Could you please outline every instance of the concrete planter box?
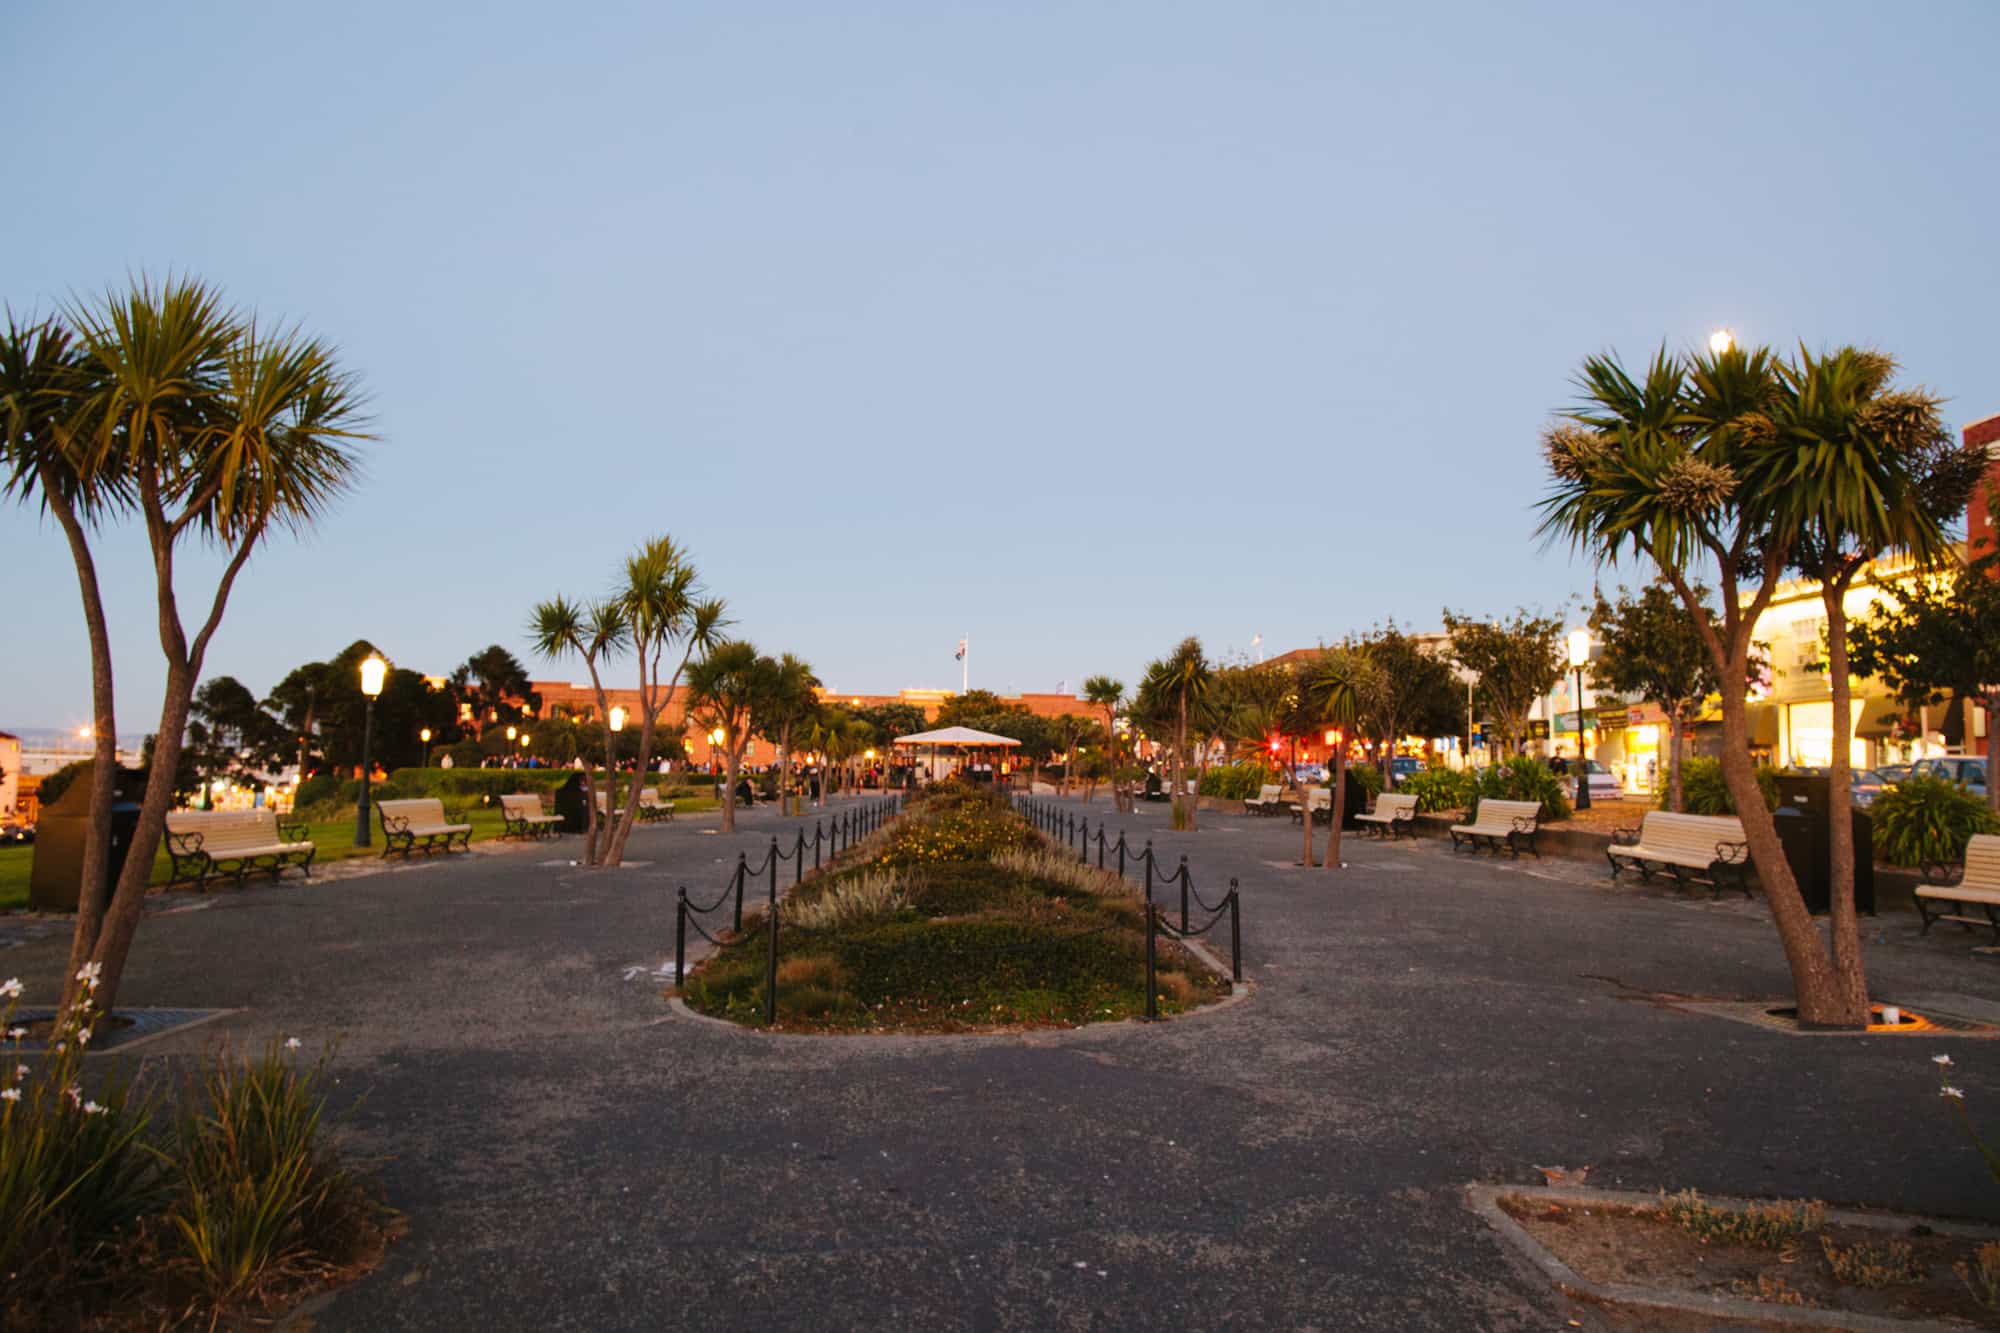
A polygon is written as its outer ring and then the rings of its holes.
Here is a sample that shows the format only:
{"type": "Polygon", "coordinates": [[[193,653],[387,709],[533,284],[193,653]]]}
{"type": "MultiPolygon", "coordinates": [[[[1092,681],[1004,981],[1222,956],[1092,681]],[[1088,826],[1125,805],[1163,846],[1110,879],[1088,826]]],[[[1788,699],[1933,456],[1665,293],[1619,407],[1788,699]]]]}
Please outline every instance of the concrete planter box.
{"type": "Polygon", "coordinates": [[[1245,801],[1238,799],[1230,799],[1204,795],[1197,798],[1197,809],[1239,815],[1246,814],[1245,801]]]}

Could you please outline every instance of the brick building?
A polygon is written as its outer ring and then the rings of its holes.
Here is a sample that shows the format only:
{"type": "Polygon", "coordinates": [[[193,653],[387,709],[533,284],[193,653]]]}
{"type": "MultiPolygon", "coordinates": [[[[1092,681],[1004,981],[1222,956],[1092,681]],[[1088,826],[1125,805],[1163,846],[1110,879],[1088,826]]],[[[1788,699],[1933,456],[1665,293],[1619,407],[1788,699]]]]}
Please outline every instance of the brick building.
{"type": "Polygon", "coordinates": [[[1967,522],[1968,558],[1974,558],[1994,548],[1995,538],[1989,507],[1989,499],[2000,487],[2000,415],[1994,415],[1967,425],[1962,432],[1967,445],[1983,446],[1987,451],[1989,460],[1985,482],[1968,507],[1967,522]]]}

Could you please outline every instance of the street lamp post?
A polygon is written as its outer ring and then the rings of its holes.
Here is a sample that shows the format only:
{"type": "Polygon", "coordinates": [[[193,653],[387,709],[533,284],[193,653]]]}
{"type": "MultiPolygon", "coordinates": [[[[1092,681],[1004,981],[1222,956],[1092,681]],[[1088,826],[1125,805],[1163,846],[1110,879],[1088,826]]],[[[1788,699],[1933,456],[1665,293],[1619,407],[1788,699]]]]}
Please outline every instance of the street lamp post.
{"type": "Polygon", "coordinates": [[[384,684],[388,664],[377,654],[372,654],[360,664],[361,689],[366,699],[363,744],[361,755],[361,772],[354,846],[361,849],[372,845],[369,821],[371,790],[373,708],[384,684]]]}
{"type": "Polygon", "coordinates": [[[420,739],[423,745],[423,756],[422,767],[428,769],[429,748],[433,733],[429,727],[420,728],[420,739]]]}
{"type": "Polygon", "coordinates": [[[1584,704],[1582,671],[1589,659],[1590,640],[1588,630],[1580,628],[1569,633],[1568,640],[1568,657],[1575,677],[1578,762],[1578,772],[1576,786],[1575,809],[1581,811],[1590,809],[1589,764],[1584,738],[1584,704]]]}

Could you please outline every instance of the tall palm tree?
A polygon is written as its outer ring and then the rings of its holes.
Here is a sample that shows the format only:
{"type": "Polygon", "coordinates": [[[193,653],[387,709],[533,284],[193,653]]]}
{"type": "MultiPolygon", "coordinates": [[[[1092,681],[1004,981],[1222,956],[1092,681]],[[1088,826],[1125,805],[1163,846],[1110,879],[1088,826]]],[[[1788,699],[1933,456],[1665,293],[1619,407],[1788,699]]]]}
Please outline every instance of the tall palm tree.
{"type": "Polygon", "coordinates": [[[1111,767],[1114,802],[1115,807],[1122,812],[1129,811],[1129,792],[1125,791],[1117,776],[1118,765],[1116,721],[1124,696],[1124,683],[1110,676],[1101,674],[1088,677],[1083,684],[1083,698],[1092,706],[1104,709],[1108,761],[1111,767]]]}
{"type": "Polygon", "coordinates": [[[822,684],[808,663],[787,652],[776,659],[761,659],[765,678],[753,727],[776,745],[779,766],[781,802],[789,814],[792,808],[786,793],[793,789],[791,740],[794,732],[808,723],[818,705],[818,691],[822,684]]]}
{"type": "Polygon", "coordinates": [[[169,807],[194,689],[236,580],[253,552],[275,530],[304,531],[350,484],[359,467],[354,445],[368,438],[363,399],[353,374],[341,368],[330,346],[288,327],[269,329],[225,307],[215,291],[193,280],[171,280],[158,287],[144,280],[69,310],[91,386],[83,408],[92,432],[80,450],[92,471],[114,467],[124,474],[152,551],[159,637],[168,672],[154,752],[135,832],[88,960],[99,965],[97,1004],[112,1005],[137,923],[169,807]],[[191,535],[218,549],[223,561],[202,620],[190,635],[180,611],[176,556],[191,535]]]}
{"type": "Polygon", "coordinates": [[[1173,826],[1191,832],[1197,828],[1196,809],[1198,802],[1185,792],[1191,725],[1198,721],[1196,715],[1207,692],[1213,673],[1198,638],[1189,635],[1160,665],[1164,668],[1164,683],[1173,699],[1175,711],[1175,737],[1173,795],[1173,826]]]}
{"type": "Polygon", "coordinates": [[[1822,355],[1801,348],[1796,361],[1778,368],[1784,389],[1773,418],[1782,448],[1759,457],[1746,480],[1781,497],[1775,525],[1794,536],[1794,565],[1819,582],[1824,607],[1833,726],[1829,804],[1830,933],[1835,969],[1849,993],[1867,994],[1853,886],[1855,869],[1852,820],[1850,679],[1846,596],[1856,576],[1876,557],[1901,550],[1927,566],[1953,554],[1945,525],[1963,511],[1987,464],[1983,448],[1963,445],[1944,424],[1934,395],[1894,387],[1895,361],[1882,354],[1844,346],[1822,355]]]}
{"type": "MultiPolygon", "coordinates": [[[[1340,848],[1345,812],[1347,755],[1353,728],[1372,683],[1373,667],[1363,655],[1345,646],[1329,649],[1299,665],[1295,698],[1299,710],[1298,729],[1309,733],[1324,726],[1339,729],[1332,751],[1330,827],[1324,865],[1331,870],[1340,866],[1340,848]]],[[[1313,841],[1310,805],[1302,793],[1301,822],[1305,827],[1302,865],[1313,866],[1313,841]]]]}
{"type": "MultiPolygon", "coordinates": [[[[607,812],[617,796],[616,764],[607,693],[598,666],[629,645],[629,627],[616,603],[602,599],[582,606],[560,595],[536,605],[530,614],[529,635],[537,653],[552,660],[573,654],[581,657],[588,671],[596,702],[609,789],[606,805],[607,812]]],[[[592,764],[586,764],[583,771],[586,802],[586,835],[584,865],[599,865],[601,831],[592,764]]]]}
{"type": "MultiPolygon", "coordinates": [[[[1733,348],[1679,358],[1660,351],[1642,376],[1634,379],[1613,356],[1589,357],[1578,378],[1583,400],[1543,435],[1551,487],[1541,506],[1540,533],[1611,564],[1630,554],[1651,560],[1695,619],[1721,681],[1748,680],[1752,633],[1793,559],[1797,532],[1784,513],[1785,496],[1771,484],[1792,449],[1775,426],[1786,390],[1780,370],[1769,350],[1733,348]],[[1695,588],[1702,565],[1717,577],[1719,622],[1695,588]]],[[[1790,970],[1802,1021],[1833,1026],[1863,1026],[1868,1014],[1865,979],[1833,964],[1816,931],[1759,790],[1749,751],[1745,692],[1727,687],[1720,693],[1724,740],[1720,761],[1790,970]]]]}
{"type": "Polygon", "coordinates": [[[755,647],[743,640],[727,640],[715,643],[704,655],[690,664],[685,674],[690,713],[698,716],[704,729],[719,729],[723,734],[726,780],[723,803],[723,832],[735,830],[735,792],[742,760],[752,733],[751,718],[764,684],[755,647]]]}
{"type": "Polygon", "coordinates": [[[90,533],[104,515],[124,509],[131,501],[125,471],[115,465],[92,467],[79,447],[90,435],[80,411],[89,385],[73,333],[54,320],[22,324],[9,311],[4,337],[0,337],[0,495],[26,500],[33,495],[58,522],[69,547],[80,590],[92,663],[93,747],[90,808],[93,812],[80,863],[78,913],[64,995],[73,993],[75,975],[89,959],[108,901],[110,821],[95,814],[110,811],[117,774],[115,705],[109,632],[90,533]]]}

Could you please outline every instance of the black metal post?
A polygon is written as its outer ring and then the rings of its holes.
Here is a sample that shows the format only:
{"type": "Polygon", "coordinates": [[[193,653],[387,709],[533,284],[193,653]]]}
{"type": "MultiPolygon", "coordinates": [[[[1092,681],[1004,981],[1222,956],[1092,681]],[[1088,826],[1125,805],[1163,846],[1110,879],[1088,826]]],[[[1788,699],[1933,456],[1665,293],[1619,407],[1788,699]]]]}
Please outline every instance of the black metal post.
{"type": "Polygon", "coordinates": [[[1126,865],[1127,841],[1122,829],[1116,846],[1118,869],[1118,873],[1121,880],[1125,877],[1126,865]]]}
{"type": "Polygon", "coordinates": [[[370,847],[372,843],[369,820],[371,789],[371,757],[374,696],[367,696],[364,714],[364,735],[361,756],[361,773],[357,809],[357,821],[353,846],[360,848],[370,847]]]}
{"type": "Polygon", "coordinates": [[[745,880],[747,875],[747,861],[744,853],[740,852],[734,878],[734,895],[733,930],[740,934],[742,927],[742,915],[745,880]]]}
{"type": "Polygon", "coordinates": [[[1097,846],[1097,868],[1103,870],[1105,865],[1105,834],[1101,819],[1096,836],[1097,846]]]}
{"type": "Polygon", "coordinates": [[[1150,903],[1152,899],[1152,888],[1154,876],[1154,856],[1150,839],[1148,839],[1142,852],[1142,856],[1146,864],[1146,899],[1150,903]]]}
{"type": "Polygon", "coordinates": [[[794,858],[795,877],[794,881],[795,887],[802,882],[804,841],[802,828],[797,831],[794,858]]]}
{"type": "Polygon", "coordinates": [[[779,857],[777,840],[774,834],[770,841],[767,860],[768,864],[768,880],[771,899],[775,903],[779,857]]]}
{"type": "Polygon", "coordinates": [[[815,828],[815,835],[813,847],[815,857],[814,864],[816,870],[820,868],[821,862],[821,849],[823,829],[820,821],[816,819],[815,828]]]}
{"type": "Polygon", "coordinates": [[[1156,970],[1156,909],[1149,896],[1145,909],[1147,920],[1146,947],[1146,999],[1145,1014],[1148,1021],[1156,1021],[1158,1017],[1156,970]]]}
{"type": "Polygon", "coordinates": [[[1582,668],[1580,663],[1575,669],[1577,721],[1577,747],[1578,751],[1576,795],[1574,803],[1574,810],[1583,811],[1591,808],[1589,788],[1589,763],[1585,744],[1582,668]]]}
{"type": "Polygon", "coordinates": [[[1181,890],[1180,916],[1182,933],[1184,937],[1189,931],[1189,911],[1190,877],[1186,854],[1181,855],[1178,872],[1181,890]]]}
{"type": "Polygon", "coordinates": [[[1237,880],[1233,877],[1230,882],[1230,890],[1228,898],[1231,920],[1232,962],[1232,982],[1241,983],[1240,894],[1237,880]]]}
{"type": "Polygon", "coordinates": [[[1088,821],[1086,816],[1082,822],[1082,836],[1080,842],[1080,853],[1079,858],[1081,863],[1087,866],[1089,862],[1089,842],[1088,821]]]}
{"type": "Polygon", "coordinates": [[[767,989],[765,1015],[767,1027],[776,1025],[776,993],[778,962],[778,906],[776,888],[775,861],[774,857],[767,908],[768,942],[767,977],[767,989]]]}
{"type": "Polygon", "coordinates": [[[688,907],[686,887],[682,886],[678,889],[677,898],[676,947],[675,954],[675,984],[677,989],[681,987],[684,977],[685,938],[688,907]]]}

